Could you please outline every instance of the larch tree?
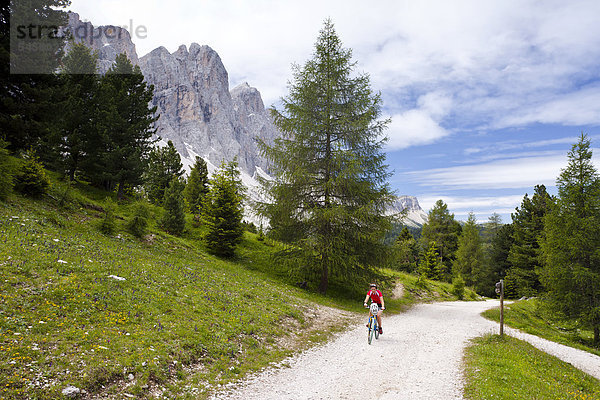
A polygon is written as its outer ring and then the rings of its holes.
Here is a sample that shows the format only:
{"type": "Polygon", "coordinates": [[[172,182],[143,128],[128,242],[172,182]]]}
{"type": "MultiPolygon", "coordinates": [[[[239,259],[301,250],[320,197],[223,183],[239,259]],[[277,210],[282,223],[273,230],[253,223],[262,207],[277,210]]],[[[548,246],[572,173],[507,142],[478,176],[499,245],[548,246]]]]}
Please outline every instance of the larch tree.
{"type": "Polygon", "coordinates": [[[302,66],[294,65],[294,77],[290,83],[288,96],[282,99],[283,110],[272,109],[275,124],[283,134],[271,145],[261,144],[262,152],[270,161],[273,180],[263,182],[265,190],[271,201],[259,205],[258,212],[270,221],[272,235],[290,244],[288,254],[282,256],[304,280],[317,284],[319,292],[325,293],[333,276],[343,285],[351,285],[374,275],[374,267],[383,261],[384,247],[381,240],[385,231],[390,228],[391,217],[384,216],[387,206],[391,201],[391,193],[387,182],[389,175],[382,147],[385,141],[384,130],[390,120],[381,120],[381,96],[372,92],[368,75],[356,74],[351,50],[343,47],[331,21],[327,20],[317,39],[313,57],[302,66]]]}
{"type": "Polygon", "coordinates": [[[540,269],[540,277],[547,290],[547,296],[554,309],[568,318],[579,321],[581,326],[593,329],[595,345],[600,344],[600,176],[593,164],[589,138],[582,133],[578,143],[574,144],[568,155],[569,164],[562,170],[557,180],[558,196],[555,203],[546,215],[544,229],[545,236],[542,240],[542,252],[544,259],[544,267],[540,269]]]}

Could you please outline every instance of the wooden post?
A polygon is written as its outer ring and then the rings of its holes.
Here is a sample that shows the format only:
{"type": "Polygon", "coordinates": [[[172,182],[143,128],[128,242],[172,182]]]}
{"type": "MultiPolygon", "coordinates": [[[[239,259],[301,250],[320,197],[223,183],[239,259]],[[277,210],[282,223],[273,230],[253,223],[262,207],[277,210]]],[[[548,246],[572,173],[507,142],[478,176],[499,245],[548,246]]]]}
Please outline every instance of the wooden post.
{"type": "Polygon", "coordinates": [[[503,333],[504,329],[503,330],[504,320],[504,309],[503,305],[504,299],[504,284],[503,280],[500,280],[500,336],[503,337],[503,333]]]}

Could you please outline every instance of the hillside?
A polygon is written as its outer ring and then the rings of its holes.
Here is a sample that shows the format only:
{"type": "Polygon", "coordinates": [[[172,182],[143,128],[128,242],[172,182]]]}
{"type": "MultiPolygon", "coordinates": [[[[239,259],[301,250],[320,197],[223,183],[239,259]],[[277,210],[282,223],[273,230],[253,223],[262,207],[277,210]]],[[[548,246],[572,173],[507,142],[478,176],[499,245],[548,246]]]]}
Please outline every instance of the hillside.
{"type": "MultiPolygon", "coordinates": [[[[230,381],[328,337],[330,332],[341,330],[360,317],[362,294],[348,293],[325,297],[297,288],[284,271],[273,266],[271,256],[279,244],[259,241],[256,235],[247,232],[234,260],[221,260],[208,254],[201,239],[203,232],[188,216],[187,230],[181,238],[170,236],[151,226],[151,234],[141,241],[128,234],[123,227],[131,215],[132,203],[118,205],[119,231],[113,236],[104,236],[97,227],[107,193],[80,184],[70,187],[54,178],[49,196],[36,200],[15,195],[7,202],[0,202],[0,263],[3,278],[0,284],[0,347],[6,356],[0,363],[0,382],[4,398],[56,398],[69,384],[88,393],[84,398],[110,398],[124,393],[141,397],[167,395],[178,397],[207,395],[213,385],[230,381]]],[[[414,302],[443,297],[450,298],[449,289],[438,284],[426,290],[415,288],[416,278],[404,276],[405,290],[402,298],[385,302],[392,313],[414,302]]],[[[154,222],[158,219],[162,210],[157,207],[151,209],[154,222]]]]}

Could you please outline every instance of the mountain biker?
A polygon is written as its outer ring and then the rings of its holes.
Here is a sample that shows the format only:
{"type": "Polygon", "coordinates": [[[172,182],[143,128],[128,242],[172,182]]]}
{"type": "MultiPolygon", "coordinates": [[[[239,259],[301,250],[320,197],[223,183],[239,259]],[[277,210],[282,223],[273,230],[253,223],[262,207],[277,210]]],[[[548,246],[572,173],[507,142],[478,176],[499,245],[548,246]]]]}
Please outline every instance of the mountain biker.
{"type": "Polygon", "coordinates": [[[372,283],[366,296],[364,302],[364,306],[367,307],[367,302],[370,297],[372,303],[376,303],[379,307],[379,311],[376,317],[378,322],[379,328],[379,333],[383,335],[381,316],[382,312],[385,308],[384,302],[383,295],[381,291],[377,289],[377,285],[374,283],[372,283]]]}

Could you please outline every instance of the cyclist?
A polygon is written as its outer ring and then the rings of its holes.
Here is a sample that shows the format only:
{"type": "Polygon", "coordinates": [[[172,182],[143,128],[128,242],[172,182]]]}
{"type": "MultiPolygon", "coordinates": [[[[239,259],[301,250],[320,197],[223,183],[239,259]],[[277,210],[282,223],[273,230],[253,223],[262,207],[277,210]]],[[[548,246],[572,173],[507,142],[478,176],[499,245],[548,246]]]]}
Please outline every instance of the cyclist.
{"type": "Polygon", "coordinates": [[[367,302],[370,297],[372,303],[378,303],[379,311],[376,317],[378,322],[379,328],[379,334],[383,334],[382,326],[381,317],[382,312],[385,308],[383,295],[381,291],[377,289],[377,285],[374,283],[372,283],[366,296],[364,302],[364,306],[367,307],[367,302]]]}

